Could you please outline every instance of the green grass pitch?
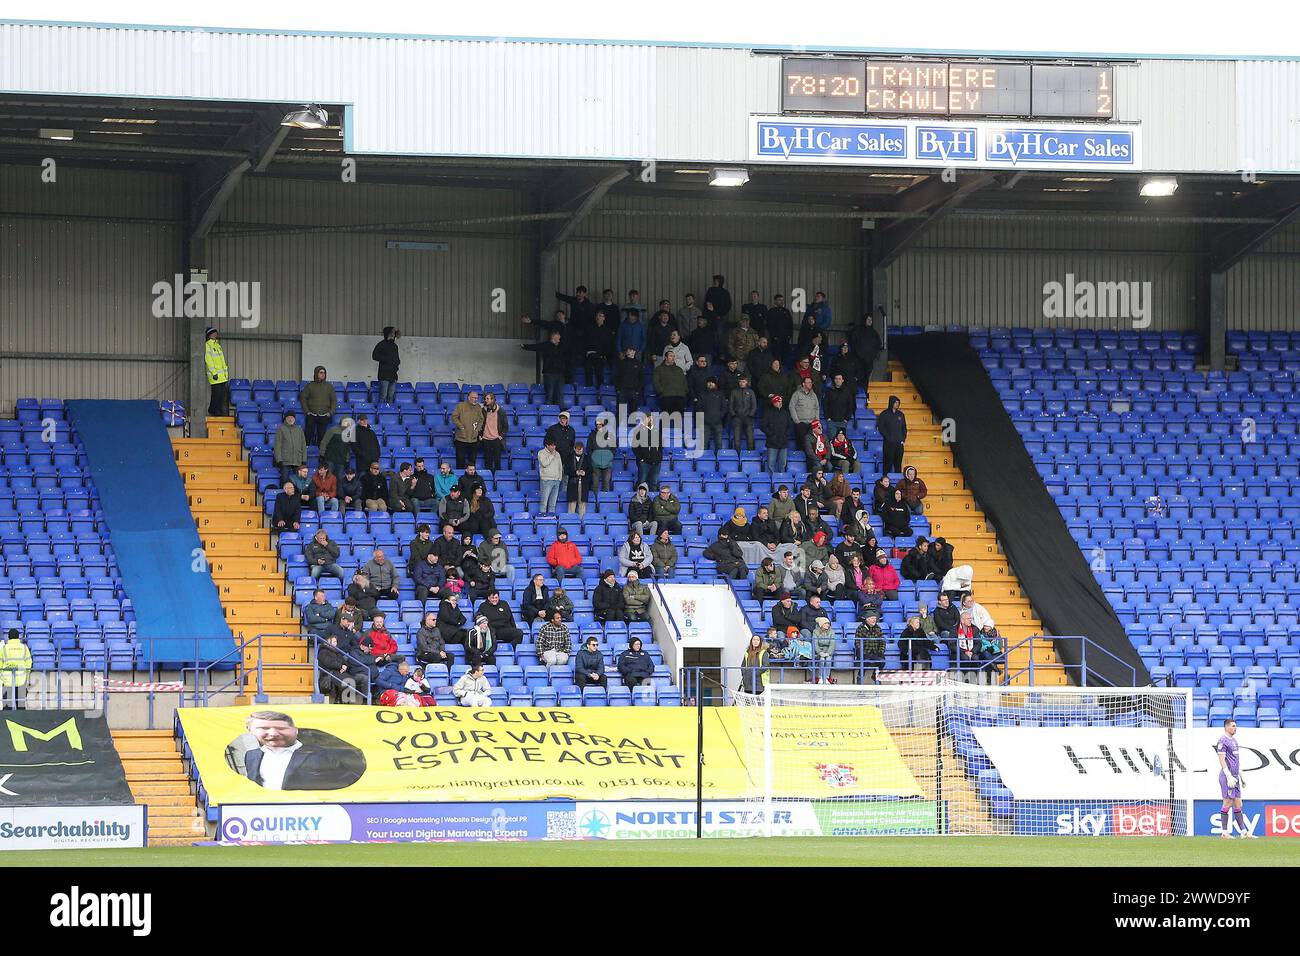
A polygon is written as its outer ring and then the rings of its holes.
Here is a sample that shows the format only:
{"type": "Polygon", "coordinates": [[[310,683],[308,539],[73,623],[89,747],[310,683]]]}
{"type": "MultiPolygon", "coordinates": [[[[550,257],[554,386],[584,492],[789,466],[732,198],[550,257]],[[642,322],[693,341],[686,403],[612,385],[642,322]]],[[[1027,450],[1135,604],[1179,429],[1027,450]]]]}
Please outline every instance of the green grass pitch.
{"type": "Polygon", "coordinates": [[[1274,839],[1224,841],[1218,838],[1024,838],[990,837],[932,838],[883,837],[879,838],[803,838],[679,840],[321,845],[224,847],[186,847],[85,851],[16,851],[0,854],[0,866],[194,867],[307,866],[598,866],[917,866],[928,867],[1007,866],[1154,867],[1300,866],[1300,840],[1274,839]]]}

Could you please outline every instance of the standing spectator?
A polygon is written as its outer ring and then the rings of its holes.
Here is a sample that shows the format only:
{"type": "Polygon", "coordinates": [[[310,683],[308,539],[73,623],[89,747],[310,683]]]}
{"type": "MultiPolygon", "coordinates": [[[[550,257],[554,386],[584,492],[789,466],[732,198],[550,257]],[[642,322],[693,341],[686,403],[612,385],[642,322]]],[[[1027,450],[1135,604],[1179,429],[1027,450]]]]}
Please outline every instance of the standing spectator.
{"type": "Polygon", "coordinates": [[[602,624],[614,621],[623,621],[626,617],[621,587],[617,583],[613,570],[606,570],[601,573],[600,582],[592,591],[592,605],[594,618],[602,624]]]}
{"type": "Polygon", "coordinates": [[[561,410],[557,417],[557,421],[548,427],[543,437],[543,441],[554,440],[556,449],[562,457],[566,471],[571,470],[576,440],[576,432],[570,424],[570,416],[568,411],[561,410]]]}
{"type": "Polygon", "coordinates": [[[596,307],[589,297],[587,286],[579,285],[572,296],[556,291],[556,298],[570,306],[570,312],[576,330],[585,336],[595,323],[596,307]]]}
{"type": "Polygon", "coordinates": [[[599,388],[604,385],[606,368],[612,366],[615,356],[616,343],[613,327],[608,322],[606,313],[602,310],[595,313],[594,324],[583,338],[584,356],[583,363],[587,386],[591,388],[599,388]]]}
{"type": "Polygon", "coordinates": [[[753,329],[759,335],[765,335],[767,330],[767,318],[768,310],[766,305],[761,300],[760,293],[756,290],[752,290],[749,294],[749,302],[742,306],[741,311],[748,318],[753,329]]]}
{"type": "Polygon", "coordinates": [[[537,455],[540,484],[540,495],[539,514],[552,514],[556,512],[560,488],[564,478],[564,460],[556,448],[554,438],[547,438],[543,449],[537,455]]]}
{"type": "Polygon", "coordinates": [[[389,482],[381,472],[379,462],[370,462],[368,470],[361,479],[361,485],[362,497],[367,511],[375,511],[386,512],[388,508],[388,501],[390,494],[389,482]]]}
{"type": "Polygon", "coordinates": [[[674,362],[684,375],[691,366],[693,361],[691,351],[688,346],[684,343],[678,330],[674,329],[669,335],[669,339],[663,350],[662,355],[664,359],[671,353],[674,358],[674,362]]]}
{"type": "Polygon", "coordinates": [[[205,332],[205,347],[204,354],[205,368],[210,389],[210,400],[207,413],[211,417],[221,417],[229,415],[230,398],[229,369],[223,349],[220,343],[218,329],[209,326],[205,332]]]}
{"type": "Polygon", "coordinates": [[[491,705],[491,687],[485,676],[482,664],[473,667],[459,678],[453,688],[453,692],[460,704],[469,707],[486,707],[491,705]]]}
{"type": "MultiPolygon", "coordinates": [[[[864,372],[860,382],[865,392],[869,384],[870,377],[878,356],[883,349],[883,343],[879,333],[874,324],[874,316],[869,312],[864,315],[862,324],[850,334],[849,343],[853,353],[861,360],[864,372]]],[[[882,306],[880,310],[883,317],[884,311],[882,306]]]]}
{"type": "MultiPolygon", "coordinates": [[[[699,411],[703,420],[704,432],[704,448],[705,452],[722,450],[724,441],[723,430],[727,406],[727,398],[719,388],[717,377],[711,377],[706,381],[705,392],[699,403],[699,411]]],[[[752,423],[749,440],[752,446],[752,423]]]]}
{"type": "Polygon", "coordinates": [[[878,550],[875,555],[875,559],[869,570],[871,578],[877,589],[882,592],[886,600],[894,601],[898,599],[898,590],[901,584],[898,574],[889,562],[887,554],[882,550],[878,550]]]}
{"type": "Polygon", "coordinates": [[[355,436],[355,422],[351,417],[344,417],[338,426],[331,426],[321,438],[320,451],[320,460],[326,463],[337,478],[341,478],[347,470],[352,453],[352,440],[355,436]]]}
{"type": "Polygon", "coordinates": [[[741,662],[741,681],[739,687],[740,692],[758,695],[764,693],[766,685],[768,649],[760,635],[754,634],[750,638],[741,662]]]}
{"type": "Polygon", "coordinates": [[[529,344],[521,344],[521,349],[539,353],[542,365],[542,380],[545,392],[545,402],[549,405],[562,405],[567,366],[566,354],[561,345],[562,336],[560,330],[556,329],[551,331],[546,341],[529,344]]]}
{"type": "MultiPolygon", "coordinates": [[[[844,385],[853,394],[856,408],[856,397],[858,388],[867,382],[868,371],[861,358],[851,350],[849,341],[843,341],[830,366],[831,377],[840,376],[843,380],[844,385]]],[[[831,415],[828,409],[827,414],[831,415]]]]}
{"type": "MultiPolygon", "coordinates": [[[[820,401],[811,378],[803,378],[789,401],[789,416],[794,424],[796,444],[801,448],[813,422],[819,420],[821,416],[820,401]]],[[[815,466],[809,465],[810,470],[815,466]]]]}
{"type": "Polygon", "coordinates": [[[650,533],[654,534],[666,530],[673,534],[682,534],[682,526],[678,519],[681,509],[681,502],[672,492],[668,485],[662,485],[656,498],[652,500],[651,506],[655,529],[650,533]]]}
{"type": "Polygon", "coordinates": [[[780,370],[781,357],[775,354],[770,347],[769,340],[766,336],[759,336],[756,345],[750,352],[743,356],[732,356],[742,362],[745,368],[741,371],[750,375],[752,381],[757,382],[764,374],[773,370],[775,361],[777,371],[780,370]]]}
{"type": "Polygon", "coordinates": [[[770,400],[770,405],[766,409],[760,426],[765,436],[768,471],[772,473],[784,472],[787,468],[789,433],[793,424],[783,405],[783,398],[779,395],[773,395],[770,400]]]}
{"type": "Polygon", "coordinates": [[[782,369],[780,360],[774,358],[767,369],[760,373],[756,373],[754,384],[755,391],[761,401],[770,401],[772,397],[779,396],[782,400],[783,404],[787,404],[795,389],[794,376],[785,373],[782,369]]]}
{"type": "Polygon", "coordinates": [[[313,476],[311,493],[314,498],[318,514],[323,514],[328,510],[339,511],[338,490],[338,483],[334,474],[330,472],[326,463],[320,462],[313,476]]]}
{"type": "Polygon", "coordinates": [[[592,474],[590,483],[597,493],[612,490],[612,470],[617,439],[610,419],[605,413],[597,418],[585,446],[591,460],[592,474]]]}
{"type": "Polygon", "coordinates": [[[639,360],[637,350],[630,346],[623,351],[623,357],[615,365],[612,376],[618,404],[630,410],[635,410],[643,404],[644,374],[642,364],[639,360]]]}
{"type": "Polygon", "coordinates": [[[659,365],[662,360],[665,350],[670,344],[671,334],[675,331],[680,332],[675,321],[667,311],[659,311],[646,329],[645,344],[645,354],[646,364],[659,365]]]}
{"type": "Polygon", "coordinates": [[[661,409],[666,412],[684,412],[687,398],[687,384],[684,370],[677,364],[675,353],[671,350],[664,353],[663,362],[657,366],[652,376],[654,387],[661,409]]]}
{"type": "Polygon", "coordinates": [[[461,469],[476,462],[479,443],[482,437],[485,421],[484,408],[480,405],[478,392],[471,390],[464,399],[455,406],[451,416],[451,422],[454,427],[453,442],[456,453],[456,468],[461,469]]]}
{"type": "Polygon", "coordinates": [[[346,584],[344,573],[337,562],[340,554],[339,546],[330,540],[327,531],[323,528],[319,528],[304,548],[304,557],[313,581],[319,580],[322,575],[331,575],[346,584]]]}
{"type": "Polygon", "coordinates": [[[661,576],[670,577],[675,573],[678,557],[677,549],[671,540],[669,532],[666,528],[661,528],[655,541],[651,546],[651,552],[654,571],[661,576]]]}
{"type": "Polygon", "coordinates": [[[630,289],[627,294],[628,302],[621,308],[625,317],[636,315],[644,322],[647,309],[640,301],[640,294],[638,290],[634,289],[630,289]]]}
{"type": "Polygon", "coordinates": [[[597,313],[604,313],[609,327],[616,332],[620,322],[622,312],[621,307],[615,300],[612,289],[603,289],[602,300],[596,307],[597,313]]]}
{"type": "Polygon", "coordinates": [[[627,649],[620,654],[616,662],[616,667],[625,686],[630,689],[651,684],[654,671],[654,661],[650,654],[643,650],[643,641],[638,637],[633,637],[627,649]]]}
{"type": "Polygon", "coordinates": [[[767,337],[773,355],[783,360],[789,357],[791,342],[794,336],[794,317],[785,305],[785,298],[783,294],[778,293],[773,296],[773,306],[767,311],[767,337]]]}
{"type": "Polygon", "coordinates": [[[903,491],[903,498],[911,514],[920,515],[924,510],[923,500],[928,495],[928,490],[924,481],[918,477],[917,470],[914,466],[908,466],[904,471],[904,476],[897,486],[903,491]]]}
{"type": "Polygon", "coordinates": [[[562,584],[565,577],[569,575],[578,576],[580,572],[582,557],[577,545],[569,540],[568,532],[561,527],[557,532],[557,539],[547,548],[546,559],[558,583],[562,584]]]}
{"type": "Polygon", "coordinates": [[[687,380],[690,405],[699,411],[709,384],[713,376],[708,355],[704,353],[694,352],[694,363],[687,372],[687,380]]]}
{"type": "Polygon", "coordinates": [[[653,575],[652,557],[649,549],[644,545],[642,537],[638,532],[632,532],[620,548],[618,558],[621,569],[625,574],[633,570],[643,574],[648,571],[653,575]]]}
{"type": "Polygon", "coordinates": [[[748,313],[742,312],[739,322],[731,332],[728,342],[728,354],[733,357],[742,360],[746,359],[752,351],[758,347],[759,335],[751,325],[751,318],[748,313]]]}
{"type": "Polygon", "coordinates": [[[585,516],[591,484],[591,477],[594,470],[591,458],[584,444],[580,442],[575,444],[566,475],[567,482],[566,495],[569,512],[585,516]]]}
{"type": "Polygon", "coordinates": [[[679,328],[692,329],[697,325],[699,319],[703,317],[703,313],[696,303],[696,296],[692,293],[686,293],[684,297],[684,305],[676,314],[679,328]]]}
{"type": "Polygon", "coordinates": [[[749,572],[741,547],[732,537],[725,525],[719,532],[717,539],[703,551],[702,556],[714,562],[718,573],[733,580],[740,580],[748,577],[749,572]]]}
{"type": "Polygon", "coordinates": [[[896,396],[889,396],[887,409],[879,413],[876,423],[878,432],[881,436],[884,443],[882,459],[882,472],[887,474],[901,471],[907,430],[906,417],[900,408],[901,400],[896,396]]]}
{"type": "Polygon", "coordinates": [[[395,400],[395,390],[400,364],[400,359],[397,341],[401,334],[400,329],[387,325],[383,330],[383,338],[372,350],[372,360],[377,363],[377,377],[379,384],[378,404],[392,404],[395,400]]]}
{"type": "Polygon", "coordinates": [[[863,609],[862,619],[855,632],[855,666],[861,673],[868,669],[874,670],[883,667],[885,662],[885,639],[883,631],[878,622],[879,613],[875,606],[868,605],[863,609]]]}
{"type": "Polygon", "coordinates": [[[718,321],[725,320],[732,311],[732,301],[730,293],[725,286],[725,277],[720,274],[712,276],[712,285],[706,292],[704,300],[706,312],[711,305],[718,321]]]}
{"type": "Polygon", "coordinates": [[[276,496],[271,521],[271,528],[276,531],[298,531],[300,526],[302,503],[301,498],[292,481],[285,481],[281,493],[276,496]]]}
{"type": "Polygon", "coordinates": [[[831,675],[835,650],[836,637],[828,618],[822,615],[815,620],[813,628],[803,635],[811,642],[813,648],[815,683],[820,684],[836,683],[831,675]]]}
{"type": "Polygon", "coordinates": [[[739,377],[737,386],[727,397],[728,411],[731,419],[732,431],[732,443],[734,451],[741,451],[743,444],[747,450],[754,450],[753,420],[757,412],[757,402],[754,391],[749,387],[749,377],[743,374],[739,377]]]}
{"type": "Polygon", "coordinates": [[[627,512],[629,530],[653,536],[657,531],[657,525],[653,518],[653,502],[648,493],[648,487],[644,483],[638,485],[635,494],[629,502],[627,512]]]}
{"type": "Polygon", "coordinates": [[[847,431],[856,416],[857,406],[857,395],[855,386],[847,383],[842,373],[838,372],[832,377],[832,386],[825,392],[824,410],[828,432],[833,436],[840,430],[847,431]]]}
{"type": "Polygon", "coordinates": [[[629,437],[637,463],[636,481],[638,485],[644,484],[648,487],[658,487],[660,470],[663,458],[662,433],[652,413],[646,413],[641,422],[629,437]]]}
{"type": "Polygon", "coordinates": [[[647,329],[640,312],[630,312],[625,314],[624,318],[618,329],[616,336],[616,346],[619,353],[634,359],[639,362],[646,349],[647,339],[647,329]]]}
{"type": "Polygon", "coordinates": [[[536,646],[537,657],[547,666],[553,667],[566,665],[572,651],[572,641],[568,627],[563,622],[562,612],[556,608],[549,616],[546,623],[540,629],[536,646]]]}
{"type": "Polygon", "coordinates": [[[814,293],[814,301],[809,313],[815,317],[817,329],[824,332],[831,328],[833,319],[832,311],[825,293],[820,291],[814,293]]]}
{"type": "Polygon", "coordinates": [[[598,649],[598,639],[594,636],[589,636],[584,645],[577,653],[575,661],[575,682],[580,689],[590,686],[607,687],[604,656],[598,649]]]}
{"type": "Polygon", "coordinates": [[[493,634],[487,617],[481,614],[476,618],[474,626],[467,632],[465,642],[467,661],[471,667],[487,664],[496,665],[495,652],[496,640],[493,634]]]}
{"type": "Polygon", "coordinates": [[[273,461],[280,468],[281,482],[287,481],[301,467],[306,464],[306,442],[302,429],[297,426],[295,412],[289,411],[284,414],[282,423],[277,429],[273,443],[273,461]]]}
{"type": "Polygon", "coordinates": [[[371,560],[364,566],[363,570],[372,585],[378,593],[380,599],[386,599],[397,600],[399,595],[397,573],[393,563],[387,559],[383,549],[376,549],[373,553],[371,560]]]}
{"type": "Polygon", "coordinates": [[[630,622],[649,621],[650,589],[641,581],[637,570],[633,568],[627,571],[626,578],[626,583],[623,589],[623,597],[626,620],[630,622]]]}
{"type": "Polygon", "coordinates": [[[305,439],[308,444],[319,447],[337,407],[337,393],[334,385],[327,380],[327,369],[319,364],[313,371],[313,380],[301,389],[299,399],[305,415],[305,439]]]}
{"type": "Polygon", "coordinates": [[[478,616],[487,620],[497,641],[501,643],[517,644],[522,638],[522,633],[515,623],[513,612],[508,603],[502,600],[499,591],[494,588],[487,592],[486,598],[478,607],[478,616]]]}
{"type": "Polygon", "coordinates": [[[423,604],[431,599],[440,601],[449,593],[446,588],[446,572],[440,561],[439,553],[430,549],[419,563],[410,568],[410,575],[414,584],[415,599],[423,604]]]}
{"type": "Polygon", "coordinates": [[[363,413],[358,415],[353,434],[352,446],[356,461],[358,475],[365,476],[370,470],[371,464],[380,461],[381,452],[377,434],[370,426],[368,414],[363,413]]]}
{"type": "Polygon", "coordinates": [[[488,390],[484,395],[482,410],[483,422],[479,446],[483,452],[485,469],[494,472],[500,470],[502,454],[509,429],[508,410],[498,404],[494,393],[488,390]]]}

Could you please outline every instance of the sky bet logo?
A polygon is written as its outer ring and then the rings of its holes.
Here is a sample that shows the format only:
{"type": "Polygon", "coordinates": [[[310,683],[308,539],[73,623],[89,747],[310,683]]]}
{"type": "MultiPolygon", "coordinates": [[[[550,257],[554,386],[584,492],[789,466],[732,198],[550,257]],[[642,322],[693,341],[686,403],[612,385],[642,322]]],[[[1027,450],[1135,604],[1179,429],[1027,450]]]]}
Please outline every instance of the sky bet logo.
{"type": "Polygon", "coordinates": [[[1120,805],[1105,809],[1083,811],[1076,807],[1069,812],[1060,813],[1056,818],[1058,835],[1100,836],[1108,834],[1120,836],[1172,836],[1172,819],[1169,809],[1160,806],[1143,804],[1139,805],[1120,805]]]}

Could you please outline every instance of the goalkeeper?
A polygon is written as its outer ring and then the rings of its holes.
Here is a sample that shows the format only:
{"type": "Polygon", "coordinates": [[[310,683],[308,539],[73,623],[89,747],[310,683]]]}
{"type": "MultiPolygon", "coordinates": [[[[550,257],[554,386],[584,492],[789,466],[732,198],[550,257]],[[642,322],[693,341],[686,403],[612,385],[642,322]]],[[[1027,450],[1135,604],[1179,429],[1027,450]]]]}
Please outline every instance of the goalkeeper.
{"type": "Polygon", "coordinates": [[[1249,832],[1244,820],[1241,796],[1243,785],[1239,762],[1239,748],[1235,736],[1237,729],[1236,721],[1230,718],[1223,721],[1224,732],[1215,747],[1221,769],[1219,779],[1222,794],[1221,823],[1221,838],[1231,839],[1234,818],[1242,837],[1254,839],[1255,835],[1249,832]]]}

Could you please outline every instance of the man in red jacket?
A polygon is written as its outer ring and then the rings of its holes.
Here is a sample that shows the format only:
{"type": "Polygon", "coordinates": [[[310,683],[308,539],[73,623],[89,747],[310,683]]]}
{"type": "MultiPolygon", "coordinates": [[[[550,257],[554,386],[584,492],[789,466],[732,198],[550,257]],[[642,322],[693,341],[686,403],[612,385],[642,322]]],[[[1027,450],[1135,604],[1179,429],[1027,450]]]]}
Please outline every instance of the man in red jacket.
{"type": "Polygon", "coordinates": [[[582,561],[582,557],[577,545],[569,541],[567,530],[560,528],[557,533],[557,540],[550,545],[546,553],[546,560],[552,569],[557,581],[561,583],[567,575],[579,576],[582,561]]]}
{"type": "Polygon", "coordinates": [[[384,614],[378,612],[373,616],[371,629],[361,641],[362,649],[368,644],[377,664],[388,663],[399,653],[397,644],[386,628],[384,614]]]}

